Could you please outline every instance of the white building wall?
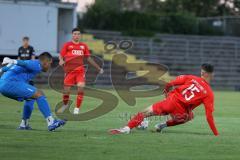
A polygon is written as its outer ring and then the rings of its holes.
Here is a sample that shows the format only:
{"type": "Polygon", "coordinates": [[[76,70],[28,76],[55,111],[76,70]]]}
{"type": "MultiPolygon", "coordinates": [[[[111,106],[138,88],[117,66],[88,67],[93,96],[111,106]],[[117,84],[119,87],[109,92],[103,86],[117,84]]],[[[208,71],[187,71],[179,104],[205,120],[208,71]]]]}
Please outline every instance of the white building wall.
{"type": "Polygon", "coordinates": [[[57,44],[58,46],[57,40],[58,20],[58,8],[53,6],[48,6],[43,4],[41,5],[21,4],[17,3],[17,4],[12,3],[6,4],[8,3],[0,3],[0,54],[13,54],[11,55],[17,54],[17,49],[21,44],[21,40],[23,36],[29,36],[31,43],[35,48],[37,52],[44,51],[57,52],[57,44]]]}

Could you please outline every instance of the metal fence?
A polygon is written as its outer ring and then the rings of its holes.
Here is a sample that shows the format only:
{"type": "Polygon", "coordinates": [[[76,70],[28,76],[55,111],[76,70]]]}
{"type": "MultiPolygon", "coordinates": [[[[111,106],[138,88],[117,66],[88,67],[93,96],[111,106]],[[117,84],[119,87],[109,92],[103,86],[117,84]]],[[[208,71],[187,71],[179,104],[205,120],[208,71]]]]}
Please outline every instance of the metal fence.
{"type": "MultiPolygon", "coordinates": [[[[217,34],[228,36],[236,36],[240,37],[240,32],[239,28],[240,24],[240,16],[224,16],[220,17],[213,17],[203,18],[199,18],[199,24],[205,25],[205,27],[207,27],[217,34]]],[[[197,27],[200,28],[201,26],[197,27]]]]}
{"type": "Polygon", "coordinates": [[[221,36],[196,36],[176,35],[158,34],[153,38],[140,38],[125,36],[118,32],[99,31],[93,30],[89,30],[86,32],[93,34],[98,39],[102,39],[106,42],[111,41],[132,40],[134,44],[133,48],[129,50],[128,49],[128,53],[135,55],[137,58],[145,60],[150,62],[163,64],[169,67],[171,75],[176,76],[182,74],[192,74],[199,75],[199,67],[202,63],[207,62],[214,64],[216,71],[216,77],[213,86],[219,89],[234,89],[238,90],[240,87],[239,80],[240,82],[240,38],[235,37],[221,36]]]}

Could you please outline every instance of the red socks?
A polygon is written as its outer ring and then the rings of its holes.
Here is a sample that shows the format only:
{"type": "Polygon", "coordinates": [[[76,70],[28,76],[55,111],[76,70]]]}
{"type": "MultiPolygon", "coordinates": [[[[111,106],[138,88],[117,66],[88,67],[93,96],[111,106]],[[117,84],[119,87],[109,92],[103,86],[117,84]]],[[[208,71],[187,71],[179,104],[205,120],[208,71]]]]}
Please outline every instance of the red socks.
{"type": "Polygon", "coordinates": [[[144,119],[145,118],[143,113],[139,113],[131,119],[128,123],[128,127],[131,129],[136,127],[141,124],[141,123],[144,119]]]}
{"type": "Polygon", "coordinates": [[[64,105],[67,105],[69,101],[69,95],[65,95],[64,93],[63,97],[63,101],[64,105]]]}
{"type": "Polygon", "coordinates": [[[76,104],[77,108],[80,108],[83,100],[84,93],[83,92],[79,92],[76,100],[76,104]]]}
{"type": "MultiPolygon", "coordinates": [[[[80,108],[81,105],[83,100],[84,93],[82,92],[78,93],[78,95],[76,101],[76,107],[79,108],[80,108]]],[[[71,96],[67,95],[64,94],[63,97],[63,101],[64,105],[67,105],[69,101],[69,97],[71,96]]]]}

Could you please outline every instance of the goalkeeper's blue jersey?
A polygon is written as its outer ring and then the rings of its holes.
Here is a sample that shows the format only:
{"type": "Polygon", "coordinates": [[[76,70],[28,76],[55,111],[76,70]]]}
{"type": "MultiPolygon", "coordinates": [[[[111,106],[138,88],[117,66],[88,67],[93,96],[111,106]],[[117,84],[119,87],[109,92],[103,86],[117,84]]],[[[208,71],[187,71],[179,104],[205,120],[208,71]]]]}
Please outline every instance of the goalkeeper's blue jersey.
{"type": "Polygon", "coordinates": [[[41,65],[39,60],[18,60],[17,63],[17,65],[7,66],[2,68],[4,72],[5,73],[1,76],[1,80],[6,81],[20,81],[28,83],[28,82],[36,77],[36,75],[40,73],[42,69],[41,65]]]}

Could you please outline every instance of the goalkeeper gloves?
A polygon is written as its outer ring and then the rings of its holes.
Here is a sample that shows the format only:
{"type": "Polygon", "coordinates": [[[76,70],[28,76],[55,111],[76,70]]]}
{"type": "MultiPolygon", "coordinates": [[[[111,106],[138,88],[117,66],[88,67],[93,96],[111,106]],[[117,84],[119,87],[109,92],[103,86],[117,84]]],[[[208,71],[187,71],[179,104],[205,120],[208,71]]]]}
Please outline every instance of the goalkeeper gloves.
{"type": "Polygon", "coordinates": [[[17,60],[14,60],[7,57],[6,56],[3,60],[2,65],[11,64],[17,64],[17,60]]]}

